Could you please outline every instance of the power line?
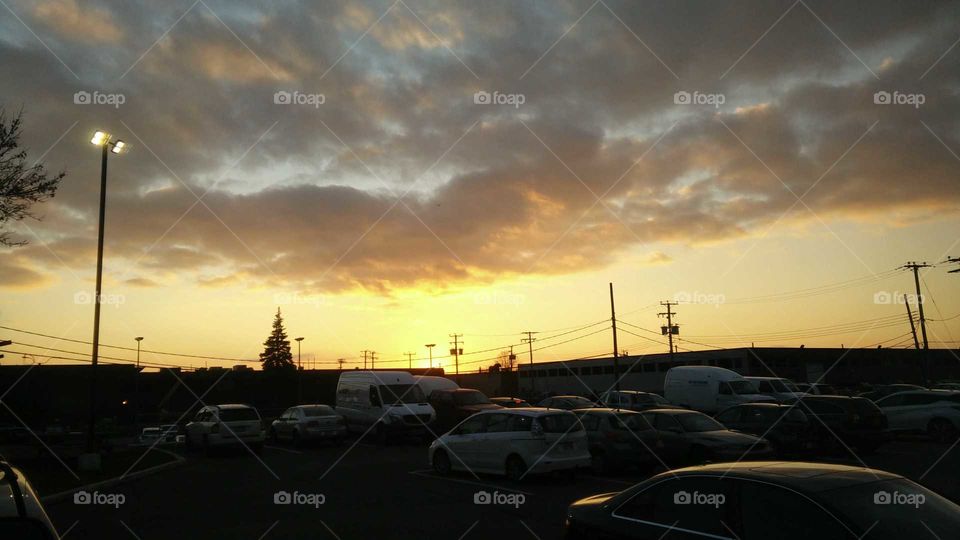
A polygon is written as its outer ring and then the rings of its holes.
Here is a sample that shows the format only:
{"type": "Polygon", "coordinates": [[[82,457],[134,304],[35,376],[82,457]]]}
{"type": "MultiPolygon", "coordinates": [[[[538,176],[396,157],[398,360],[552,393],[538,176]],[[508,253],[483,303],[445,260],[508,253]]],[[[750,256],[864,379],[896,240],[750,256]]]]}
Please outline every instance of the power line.
{"type": "Polygon", "coordinates": [[[873,274],[830,284],[784,292],[725,300],[724,304],[742,304],[784,301],[831,293],[850,288],[861,286],[870,283],[887,279],[899,273],[897,268],[877,274],[873,274]]]}

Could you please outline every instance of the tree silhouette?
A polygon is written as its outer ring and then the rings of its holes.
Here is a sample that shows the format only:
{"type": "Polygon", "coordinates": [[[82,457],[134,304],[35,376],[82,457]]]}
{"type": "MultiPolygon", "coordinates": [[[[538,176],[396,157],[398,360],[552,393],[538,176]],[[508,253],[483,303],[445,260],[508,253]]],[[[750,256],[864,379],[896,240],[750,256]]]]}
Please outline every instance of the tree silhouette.
{"type": "Polygon", "coordinates": [[[19,221],[26,217],[35,217],[29,210],[34,203],[41,202],[53,197],[61,180],[65,175],[64,171],[49,177],[42,163],[35,163],[28,166],[26,150],[20,147],[20,137],[22,126],[22,114],[18,113],[8,121],[4,110],[0,107],[0,246],[19,246],[27,243],[22,240],[13,240],[8,232],[2,231],[10,222],[19,221]]]}
{"type": "Polygon", "coordinates": [[[273,328],[271,334],[264,343],[264,352],[260,354],[260,358],[264,372],[265,371],[295,370],[295,366],[292,360],[292,354],[290,348],[290,343],[284,328],[280,309],[279,306],[273,324],[273,328]]]}

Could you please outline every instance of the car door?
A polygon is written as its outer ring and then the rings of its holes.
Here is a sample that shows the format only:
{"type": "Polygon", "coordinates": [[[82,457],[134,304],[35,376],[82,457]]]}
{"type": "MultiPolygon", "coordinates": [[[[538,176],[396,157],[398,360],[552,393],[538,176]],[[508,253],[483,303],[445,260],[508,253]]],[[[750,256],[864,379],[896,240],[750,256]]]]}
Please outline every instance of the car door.
{"type": "Polygon", "coordinates": [[[672,415],[663,413],[648,413],[643,415],[657,432],[658,437],[661,443],[655,451],[659,460],[668,464],[681,462],[689,452],[690,444],[685,437],[682,427],[672,415]]]}
{"type": "Polygon", "coordinates": [[[476,445],[476,459],[478,468],[489,471],[502,471],[506,461],[506,457],[510,454],[512,441],[517,435],[512,429],[510,419],[518,415],[506,413],[491,413],[480,416],[486,419],[480,444],[476,445]]]}
{"type": "MultiPolygon", "coordinates": [[[[775,538],[779,540],[809,540],[813,538],[819,538],[835,540],[856,539],[861,538],[837,519],[832,513],[815,501],[800,493],[775,484],[754,480],[738,479],[734,481],[737,488],[739,504],[737,510],[740,516],[730,516],[734,519],[730,523],[740,538],[748,539],[757,538],[775,538]]],[[[863,536],[869,538],[869,533],[863,536]]]]}
{"type": "Polygon", "coordinates": [[[667,477],[641,491],[611,511],[608,529],[598,534],[599,538],[624,538],[658,540],[663,539],[701,540],[710,539],[724,540],[738,538],[729,528],[737,507],[734,482],[730,479],[717,476],[687,476],[667,477]]]}
{"type": "Polygon", "coordinates": [[[894,394],[881,399],[877,401],[877,406],[881,408],[887,417],[889,430],[903,430],[908,429],[909,420],[912,407],[906,403],[907,395],[901,394],[894,394]]]}
{"type": "Polygon", "coordinates": [[[742,430],[741,417],[743,411],[743,407],[733,407],[725,410],[716,416],[716,420],[729,429],[736,430],[742,430]]]}
{"type": "Polygon", "coordinates": [[[482,451],[481,449],[484,442],[486,419],[487,415],[475,415],[465,420],[451,431],[446,438],[446,447],[451,452],[450,461],[454,468],[470,470],[480,467],[479,457],[482,451]]]}

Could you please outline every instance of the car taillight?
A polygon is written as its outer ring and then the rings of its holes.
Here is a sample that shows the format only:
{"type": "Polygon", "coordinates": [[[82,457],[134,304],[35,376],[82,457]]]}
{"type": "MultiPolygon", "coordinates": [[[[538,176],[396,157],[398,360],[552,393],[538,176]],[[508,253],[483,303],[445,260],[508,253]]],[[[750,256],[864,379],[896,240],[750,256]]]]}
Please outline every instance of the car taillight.
{"type": "Polygon", "coordinates": [[[220,424],[218,423],[214,423],[216,424],[213,424],[210,431],[212,432],[210,433],[219,433],[220,429],[220,424]]]}

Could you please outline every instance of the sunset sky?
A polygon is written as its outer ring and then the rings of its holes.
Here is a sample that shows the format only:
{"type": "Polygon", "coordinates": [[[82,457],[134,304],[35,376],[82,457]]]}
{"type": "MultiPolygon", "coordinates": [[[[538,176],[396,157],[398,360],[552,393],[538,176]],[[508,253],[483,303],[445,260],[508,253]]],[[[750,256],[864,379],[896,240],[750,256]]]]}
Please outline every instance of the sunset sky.
{"type": "MultiPolygon", "coordinates": [[[[380,367],[407,365],[407,350],[425,367],[426,343],[436,343],[435,357],[446,356],[449,333],[464,333],[465,370],[489,365],[498,348],[520,343],[520,331],[540,331],[535,360],[610,354],[608,283],[614,282],[618,316],[628,325],[618,341],[630,353],[665,352],[658,302],[677,299],[682,349],[741,346],[912,346],[902,295],[914,293],[912,274],[896,268],[911,260],[940,263],[960,250],[960,2],[770,2],[748,6],[738,2],[536,1],[234,2],[207,0],[150,3],[7,0],[0,12],[0,102],[8,117],[22,109],[29,157],[68,173],[55,198],[32,209],[40,220],[25,220],[12,228],[28,246],[0,250],[0,326],[54,336],[44,337],[0,329],[11,350],[88,359],[89,345],[54,339],[91,340],[100,158],[89,137],[99,128],[130,144],[129,151],[109,160],[101,342],[131,348],[140,335],[145,349],[255,360],[279,305],[291,338],[304,335],[303,354],[325,368],[376,349],[380,367]]],[[[943,264],[922,272],[931,346],[958,348],[960,341],[960,274],[943,264]]],[[[143,354],[144,361],[199,367],[205,361],[143,354]]],[[[100,354],[132,359],[134,352],[103,349],[100,354]]],[[[7,353],[3,363],[21,363],[21,354],[7,353]]]]}

